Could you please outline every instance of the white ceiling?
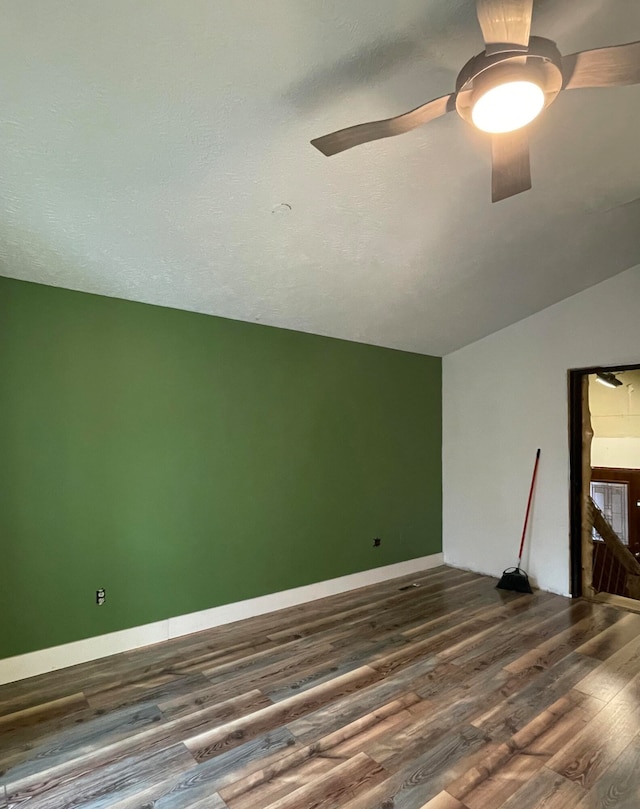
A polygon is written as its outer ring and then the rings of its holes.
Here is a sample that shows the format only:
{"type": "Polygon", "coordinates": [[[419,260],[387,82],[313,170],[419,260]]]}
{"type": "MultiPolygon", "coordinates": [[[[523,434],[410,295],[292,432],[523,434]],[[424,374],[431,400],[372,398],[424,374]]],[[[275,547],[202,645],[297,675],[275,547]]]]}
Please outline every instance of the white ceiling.
{"type": "MultiPolygon", "coordinates": [[[[640,262],[640,203],[614,207],[640,197],[640,87],[565,92],[534,126],[532,138],[533,191],[491,205],[488,143],[453,114],[407,135],[366,145],[327,160],[308,144],[311,138],[350,124],[396,114],[452,90],[458,68],[483,46],[470,0],[18,0],[3,2],[0,41],[0,274],[60,286],[432,354],[444,354],[640,262]]],[[[639,0],[538,0],[532,33],[555,39],[563,52],[640,39],[639,0]]]]}

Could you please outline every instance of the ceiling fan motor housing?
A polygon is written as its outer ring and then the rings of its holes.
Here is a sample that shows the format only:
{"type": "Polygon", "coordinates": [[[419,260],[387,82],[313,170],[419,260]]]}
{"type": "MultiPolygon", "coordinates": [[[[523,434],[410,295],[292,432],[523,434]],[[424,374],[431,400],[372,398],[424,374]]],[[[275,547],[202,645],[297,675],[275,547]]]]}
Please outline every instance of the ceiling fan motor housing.
{"type": "Polygon", "coordinates": [[[472,116],[473,107],[478,98],[492,88],[510,81],[529,81],[540,86],[544,94],[544,107],[549,106],[555,99],[562,88],[563,80],[561,65],[561,54],[553,41],[544,38],[531,36],[527,51],[518,46],[510,50],[508,45],[504,45],[504,50],[488,53],[484,51],[470,59],[461,70],[456,81],[456,93],[455,102],[458,113],[466,122],[473,123],[472,116]]]}

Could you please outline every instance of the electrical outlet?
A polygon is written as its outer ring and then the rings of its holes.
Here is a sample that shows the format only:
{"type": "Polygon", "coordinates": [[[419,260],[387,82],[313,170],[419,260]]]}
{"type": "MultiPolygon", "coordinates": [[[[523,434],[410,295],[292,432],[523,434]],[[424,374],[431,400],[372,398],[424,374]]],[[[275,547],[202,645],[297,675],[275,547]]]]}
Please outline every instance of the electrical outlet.
{"type": "Polygon", "coordinates": [[[104,604],[106,599],[106,592],[104,588],[100,588],[96,590],[96,604],[100,606],[104,604]]]}
{"type": "Polygon", "coordinates": [[[373,547],[379,547],[381,544],[381,538],[374,538],[373,541],[373,547]]]}

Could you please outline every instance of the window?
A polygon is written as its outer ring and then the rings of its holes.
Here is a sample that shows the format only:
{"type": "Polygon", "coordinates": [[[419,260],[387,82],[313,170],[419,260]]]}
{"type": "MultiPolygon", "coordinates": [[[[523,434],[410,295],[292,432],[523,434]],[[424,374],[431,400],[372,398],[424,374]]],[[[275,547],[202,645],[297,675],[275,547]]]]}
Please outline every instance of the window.
{"type": "MultiPolygon", "coordinates": [[[[591,481],[591,497],[602,512],[604,516],[623,543],[628,546],[628,484],[623,482],[595,482],[591,481]]],[[[593,529],[593,540],[602,541],[601,536],[593,529]]]]}

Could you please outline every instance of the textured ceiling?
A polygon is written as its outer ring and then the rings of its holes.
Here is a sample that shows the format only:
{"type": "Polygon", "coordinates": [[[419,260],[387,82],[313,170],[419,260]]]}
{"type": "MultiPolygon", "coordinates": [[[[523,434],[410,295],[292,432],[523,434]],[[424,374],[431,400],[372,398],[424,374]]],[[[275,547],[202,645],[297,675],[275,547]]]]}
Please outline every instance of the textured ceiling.
{"type": "MultiPolygon", "coordinates": [[[[488,143],[453,114],[410,134],[370,144],[327,160],[308,144],[311,138],[353,123],[397,114],[453,89],[456,71],[483,46],[470,0],[9,0],[3,4],[0,60],[0,274],[71,288],[432,354],[444,354],[640,262],[640,203],[616,207],[640,196],[640,87],[566,92],[535,124],[532,133],[533,191],[491,205],[488,143]]],[[[532,32],[556,40],[562,52],[640,39],[639,0],[538,0],[532,32]]]]}

